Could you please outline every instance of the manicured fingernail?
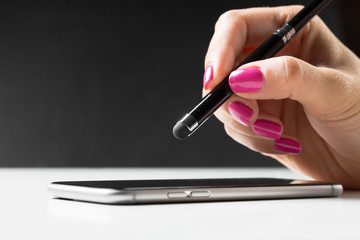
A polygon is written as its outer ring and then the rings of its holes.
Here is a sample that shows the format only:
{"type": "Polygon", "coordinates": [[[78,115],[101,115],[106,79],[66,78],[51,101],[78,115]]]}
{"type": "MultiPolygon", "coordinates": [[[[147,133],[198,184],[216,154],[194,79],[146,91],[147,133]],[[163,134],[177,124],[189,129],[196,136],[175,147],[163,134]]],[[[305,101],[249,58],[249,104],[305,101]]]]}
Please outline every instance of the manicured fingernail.
{"type": "Polygon", "coordinates": [[[258,68],[245,68],[243,69],[239,69],[232,72],[231,73],[229,77],[229,84],[232,90],[236,93],[245,93],[252,92],[260,90],[263,86],[263,76],[261,70],[258,68]]]}
{"type": "Polygon", "coordinates": [[[286,138],[281,138],[276,140],[275,141],[275,145],[274,145],[276,149],[284,152],[291,153],[299,153],[301,150],[301,144],[298,142],[294,140],[286,138]]]}
{"type": "Polygon", "coordinates": [[[279,139],[281,135],[281,132],[282,128],[280,124],[271,121],[260,119],[256,121],[255,122],[252,127],[253,131],[257,134],[262,136],[274,139],[279,139]]]}
{"type": "Polygon", "coordinates": [[[235,120],[247,126],[251,125],[250,124],[250,120],[253,114],[253,110],[247,106],[240,102],[233,102],[229,104],[229,111],[235,120]]]}
{"type": "Polygon", "coordinates": [[[209,82],[213,79],[213,68],[210,64],[206,69],[204,73],[203,80],[203,86],[205,90],[207,90],[209,82]]]}

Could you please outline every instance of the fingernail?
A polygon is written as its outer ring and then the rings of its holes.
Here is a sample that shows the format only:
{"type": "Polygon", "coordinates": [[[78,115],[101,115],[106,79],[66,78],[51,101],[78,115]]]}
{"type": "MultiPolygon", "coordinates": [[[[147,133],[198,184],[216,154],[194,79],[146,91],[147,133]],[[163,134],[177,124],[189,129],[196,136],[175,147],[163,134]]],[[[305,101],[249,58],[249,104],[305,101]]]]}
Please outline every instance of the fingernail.
{"type": "Polygon", "coordinates": [[[245,68],[243,69],[239,69],[232,72],[231,73],[229,77],[229,84],[232,90],[236,93],[243,93],[252,92],[260,90],[263,86],[263,77],[262,73],[259,68],[245,68]]]}
{"type": "Polygon", "coordinates": [[[281,135],[281,132],[282,128],[280,124],[266,120],[260,119],[256,121],[255,122],[252,127],[253,131],[257,134],[262,136],[274,139],[279,139],[281,135]]]}
{"type": "Polygon", "coordinates": [[[203,80],[203,86],[205,90],[207,90],[209,82],[213,79],[213,68],[210,64],[206,69],[204,73],[203,80]]]}
{"type": "Polygon", "coordinates": [[[301,150],[301,144],[298,142],[294,140],[286,138],[281,138],[276,140],[274,145],[276,149],[284,152],[293,153],[299,153],[301,150]]]}
{"type": "Polygon", "coordinates": [[[250,124],[250,120],[253,114],[253,110],[247,106],[240,102],[233,102],[229,104],[229,111],[235,120],[247,126],[251,125],[250,124]]]}

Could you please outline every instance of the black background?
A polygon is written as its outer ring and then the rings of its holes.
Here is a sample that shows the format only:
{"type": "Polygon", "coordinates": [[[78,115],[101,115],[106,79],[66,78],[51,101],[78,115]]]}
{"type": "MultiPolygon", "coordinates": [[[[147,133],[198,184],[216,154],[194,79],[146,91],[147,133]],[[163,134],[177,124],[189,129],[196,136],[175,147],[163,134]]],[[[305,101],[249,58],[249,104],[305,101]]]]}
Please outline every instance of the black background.
{"type": "MultiPolygon", "coordinates": [[[[172,128],[176,121],[199,101],[201,96],[204,57],[217,19],[226,10],[256,6],[273,6],[289,4],[304,4],[309,1],[241,1],[168,1],[164,2],[144,1],[111,2],[103,1],[82,3],[49,1],[43,4],[34,4],[29,1],[0,3],[0,166],[204,166],[279,166],[275,161],[247,149],[227,137],[220,122],[213,117],[191,137],[184,141],[176,140],[172,134],[172,128]]],[[[331,4],[321,15],[324,20],[340,39],[346,41],[345,36],[350,36],[344,23],[344,1],[331,4]]]]}

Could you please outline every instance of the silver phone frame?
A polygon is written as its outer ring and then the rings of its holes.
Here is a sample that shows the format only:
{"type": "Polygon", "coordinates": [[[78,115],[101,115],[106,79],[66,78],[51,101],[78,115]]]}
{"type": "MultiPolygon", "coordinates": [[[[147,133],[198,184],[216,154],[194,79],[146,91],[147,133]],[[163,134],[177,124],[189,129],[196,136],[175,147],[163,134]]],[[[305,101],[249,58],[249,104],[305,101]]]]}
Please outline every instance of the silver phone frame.
{"type": "MultiPolygon", "coordinates": [[[[300,198],[325,197],[336,197],[342,194],[343,188],[341,184],[333,183],[325,183],[321,182],[321,184],[298,185],[266,186],[242,187],[206,187],[162,188],[145,190],[141,189],[127,190],[121,190],[109,188],[102,188],[68,185],[55,183],[51,183],[48,187],[49,192],[53,197],[67,199],[106,204],[137,204],[160,203],[193,202],[218,201],[246,200],[269,199],[300,198]],[[197,194],[198,196],[193,196],[193,192],[204,193],[209,192],[208,196],[200,196],[208,194],[197,194]],[[179,197],[169,197],[173,193],[178,193],[179,197]]],[[[315,181],[305,181],[311,183],[318,183],[315,181]]]]}

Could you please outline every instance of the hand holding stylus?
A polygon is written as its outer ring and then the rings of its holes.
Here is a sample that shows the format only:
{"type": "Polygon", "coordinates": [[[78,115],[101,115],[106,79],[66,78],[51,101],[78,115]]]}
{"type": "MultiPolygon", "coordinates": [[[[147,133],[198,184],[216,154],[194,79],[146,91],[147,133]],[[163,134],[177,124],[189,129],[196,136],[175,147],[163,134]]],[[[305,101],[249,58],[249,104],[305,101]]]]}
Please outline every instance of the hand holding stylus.
{"type": "Polygon", "coordinates": [[[319,180],[329,180],[342,183],[346,188],[360,188],[360,59],[340,42],[319,18],[315,16],[274,58],[248,63],[233,71],[242,60],[268,36],[294,16],[302,7],[296,6],[270,8],[258,8],[230,11],[222,15],[216,24],[215,32],[206,55],[204,81],[204,93],[207,93],[220,83],[230,72],[229,85],[234,93],[215,113],[216,117],[224,123],[226,132],[235,140],[253,150],[276,159],[289,168],[319,180]]]}

